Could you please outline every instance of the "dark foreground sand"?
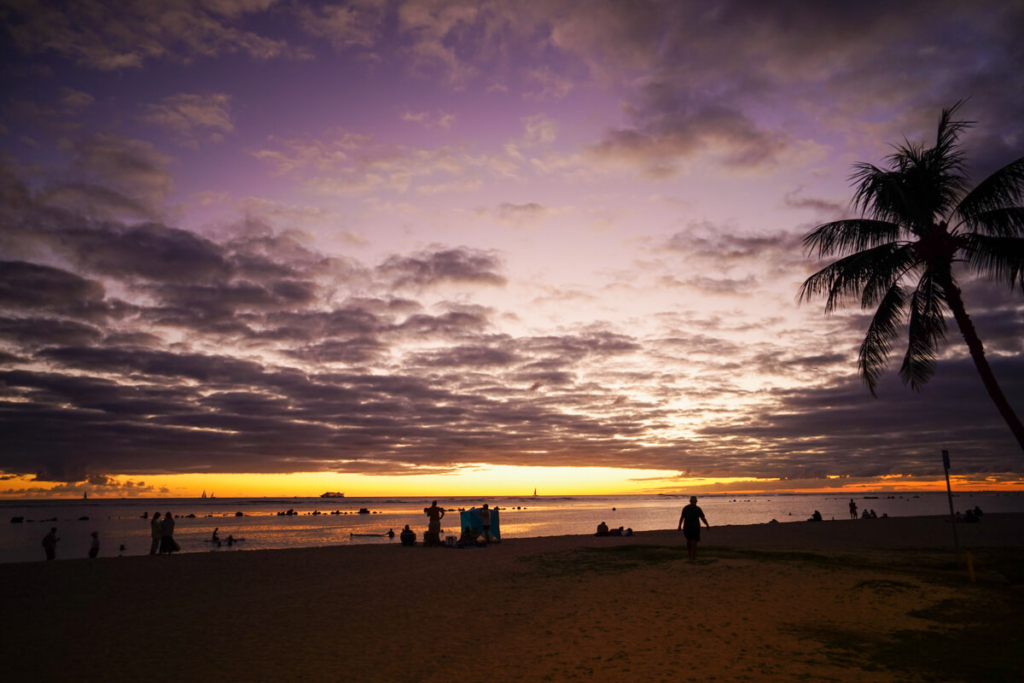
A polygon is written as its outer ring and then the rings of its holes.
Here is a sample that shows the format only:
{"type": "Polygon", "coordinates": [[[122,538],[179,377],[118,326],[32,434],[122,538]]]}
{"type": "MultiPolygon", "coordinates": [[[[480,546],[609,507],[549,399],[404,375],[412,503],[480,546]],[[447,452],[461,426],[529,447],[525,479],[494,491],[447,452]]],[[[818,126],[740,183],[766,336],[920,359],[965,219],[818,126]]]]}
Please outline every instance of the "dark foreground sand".
{"type": "Polygon", "coordinates": [[[1024,557],[1024,515],[987,515],[978,525],[958,525],[962,547],[972,548],[978,582],[970,584],[964,563],[955,561],[950,523],[938,516],[711,528],[705,531],[699,563],[688,564],[679,531],[643,532],[629,538],[563,537],[509,540],[486,549],[408,548],[391,545],[98,559],[0,565],[0,679],[7,681],[419,681],[445,683],[523,681],[832,681],[1021,680],[1021,562],[1024,557]]]}

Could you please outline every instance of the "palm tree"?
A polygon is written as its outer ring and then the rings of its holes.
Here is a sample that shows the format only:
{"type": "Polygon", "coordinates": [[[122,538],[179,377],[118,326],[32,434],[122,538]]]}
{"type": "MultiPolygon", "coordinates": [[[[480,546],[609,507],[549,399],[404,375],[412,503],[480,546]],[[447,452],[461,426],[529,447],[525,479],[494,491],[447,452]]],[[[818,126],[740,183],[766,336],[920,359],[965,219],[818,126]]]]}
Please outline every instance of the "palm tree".
{"type": "Polygon", "coordinates": [[[801,287],[800,301],[824,294],[827,315],[849,300],[859,300],[862,309],[877,307],[859,351],[858,371],[873,395],[892,348],[907,323],[910,341],[899,372],[903,382],[918,391],[934,374],[936,356],[947,335],[946,314],[951,311],[988,393],[1024,450],[1024,427],[1003,394],[985,356],[983,345],[966,310],[952,266],[960,263],[968,272],[1024,289],[1024,157],[1015,160],[970,189],[958,136],[974,123],[952,119],[962,102],[942,111],[934,148],[904,141],[886,160],[886,169],[863,163],[856,164],[850,179],[857,187],[852,204],[861,217],[818,225],[802,239],[806,252],[822,258],[842,257],[808,278],[801,287]]]}

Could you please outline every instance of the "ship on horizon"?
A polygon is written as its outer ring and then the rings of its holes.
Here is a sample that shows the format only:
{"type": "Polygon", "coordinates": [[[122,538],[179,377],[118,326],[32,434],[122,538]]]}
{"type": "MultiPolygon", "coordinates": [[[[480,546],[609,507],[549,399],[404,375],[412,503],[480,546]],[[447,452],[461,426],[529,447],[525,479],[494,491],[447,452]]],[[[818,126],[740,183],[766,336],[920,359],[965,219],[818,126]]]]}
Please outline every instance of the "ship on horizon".
{"type": "Polygon", "coordinates": [[[344,493],[338,492],[326,492],[320,495],[321,498],[344,498],[344,493]]]}

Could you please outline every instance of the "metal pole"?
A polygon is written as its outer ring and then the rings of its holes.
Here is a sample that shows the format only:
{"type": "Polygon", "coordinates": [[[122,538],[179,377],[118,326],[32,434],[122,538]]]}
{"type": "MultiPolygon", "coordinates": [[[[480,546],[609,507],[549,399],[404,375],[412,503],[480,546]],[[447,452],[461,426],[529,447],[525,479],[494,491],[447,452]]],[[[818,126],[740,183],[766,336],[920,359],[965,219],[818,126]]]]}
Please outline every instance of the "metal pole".
{"type": "Polygon", "coordinates": [[[947,450],[942,450],[942,454],[947,490],[953,532],[955,552],[959,558],[960,554],[956,524],[956,520],[952,498],[951,488],[949,476],[949,469],[950,465],[949,454],[947,450]]]}

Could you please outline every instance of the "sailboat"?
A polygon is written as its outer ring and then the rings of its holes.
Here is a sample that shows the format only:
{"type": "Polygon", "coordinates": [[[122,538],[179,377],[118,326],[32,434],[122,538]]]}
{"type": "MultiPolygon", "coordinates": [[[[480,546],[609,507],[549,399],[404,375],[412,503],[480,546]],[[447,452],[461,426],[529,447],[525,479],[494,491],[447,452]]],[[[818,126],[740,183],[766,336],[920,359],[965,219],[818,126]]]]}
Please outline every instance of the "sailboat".
{"type": "Polygon", "coordinates": [[[533,495],[535,497],[537,497],[537,489],[535,488],[533,495]]]}
{"type": "Polygon", "coordinates": [[[87,492],[83,492],[83,499],[87,499],[87,492]]]}
{"type": "Polygon", "coordinates": [[[206,494],[205,490],[204,490],[201,497],[202,499],[206,499],[207,498],[207,494],[206,494]]]}

